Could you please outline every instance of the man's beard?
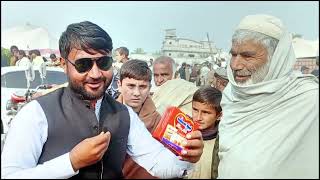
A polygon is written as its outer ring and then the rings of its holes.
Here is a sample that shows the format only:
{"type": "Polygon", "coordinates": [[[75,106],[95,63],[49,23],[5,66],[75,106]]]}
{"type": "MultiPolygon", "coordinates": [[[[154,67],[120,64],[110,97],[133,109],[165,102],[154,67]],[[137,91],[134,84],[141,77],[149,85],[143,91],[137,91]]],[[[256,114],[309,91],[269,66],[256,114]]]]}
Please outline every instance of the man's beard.
{"type": "Polygon", "coordinates": [[[235,78],[235,74],[244,76],[251,75],[251,77],[247,80],[243,82],[235,82],[240,86],[246,86],[258,83],[263,81],[269,70],[269,68],[270,64],[268,60],[265,64],[258,68],[256,68],[250,71],[246,69],[244,69],[236,71],[233,72],[235,78]]]}
{"type": "Polygon", "coordinates": [[[101,79],[105,84],[105,86],[94,94],[91,93],[85,90],[84,86],[82,86],[77,83],[73,81],[69,78],[69,84],[71,89],[76,93],[80,95],[86,100],[96,100],[100,98],[104,95],[106,90],[110,84],[112,82],[110,81],[106,82],[106,77],[101,78],[101,79]]]}

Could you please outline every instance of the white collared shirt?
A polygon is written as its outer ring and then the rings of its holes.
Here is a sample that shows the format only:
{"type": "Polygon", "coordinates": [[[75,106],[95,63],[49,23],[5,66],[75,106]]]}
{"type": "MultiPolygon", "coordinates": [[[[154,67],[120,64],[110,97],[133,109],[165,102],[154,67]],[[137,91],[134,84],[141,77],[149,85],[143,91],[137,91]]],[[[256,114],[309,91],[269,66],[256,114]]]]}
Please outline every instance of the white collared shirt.
{"type": "Polygon", "coordinates": [[[19,60],[16,62],[16,66],[27,66],[32,63],[30,61],[27,57],[23,57],[23,58],[19,60]]]}
{"type": "MultiPolygon", "coordinates": [[[[47,139],[48,123],[45,115],[39,103],[35,100],[29,103],[23,108],[20,111],[12,121],[11,126],[8,132],[1,157],[1,178],[30,178],[34,179],[45,178],[69,178],[77,174],[80,171],[74,172],[69,157],[69,153],[63,154],[42,164],[38,164],[38,160],[41,154],[43,146],[47,139]]],[[[132,156],[133,160],[146,169],[151,174],[158,177],[163,178],[181,177],[184,170],[190,170],[194,164],[189,162],[181,161],[175,155],[156,140],[151,135],[137,115],[131,108],[127,106],[130,117],[130,127],[127,145],[127,153],[132,156]]],[[[98,120],[101,104],[101,99],[96,102],[96,110],[95,112],[98,120]]]]}

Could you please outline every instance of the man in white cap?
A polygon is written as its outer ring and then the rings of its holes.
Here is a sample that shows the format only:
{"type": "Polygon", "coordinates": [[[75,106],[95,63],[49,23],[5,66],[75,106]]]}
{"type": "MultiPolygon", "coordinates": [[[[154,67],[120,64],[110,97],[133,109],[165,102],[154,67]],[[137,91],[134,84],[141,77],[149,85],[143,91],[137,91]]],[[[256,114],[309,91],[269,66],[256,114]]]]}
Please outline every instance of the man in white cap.
{"type": "Polygon", "coordinates": [[[187,81],[183,79],[175,79],[174,75],[176,71],[175,61],[171,57],[167,56],[159,56],[153,63],[153,72],[155,85],[158,86],[154,89],[150,89],[155,93],[152,95],[152,99],[155,105],[158,112],[163,116],[165,111],[169,106],[173,106],[178,107],[182,111],[192,117],[192,99],[193,95],[198,88],[195,84],[187,81]]]}
{"type": "Polygon", "coordinates": [[[214,74],[215,80],[215,81],[214,85],[210,85],[216,88],[222,92],[227,85],[229,81],[227,76],[227,72],[225,68],[221,67],[217,68],[214,74]]]}
{"type": "Polygon", "coordinates": [[[223,116],[219,126],[219,157],[218,178],[319,178],[319,82],[315,76],[302,74],[292,70],[296,61],[290,35],[279,19],[268,15],[251,15],[245,17],[240,23],[232,37],[231,60],[227,68],[229,83],[224,90],[221,104],[223,111],[223,116]]]}

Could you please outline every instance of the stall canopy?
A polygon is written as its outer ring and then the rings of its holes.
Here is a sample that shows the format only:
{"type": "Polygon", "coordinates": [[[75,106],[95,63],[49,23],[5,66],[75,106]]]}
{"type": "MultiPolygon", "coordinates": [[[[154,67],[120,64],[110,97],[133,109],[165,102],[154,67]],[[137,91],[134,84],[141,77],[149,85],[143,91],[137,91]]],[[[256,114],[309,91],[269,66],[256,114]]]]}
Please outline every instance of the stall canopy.
{"type": "Polygon", "coordinates": [[[319,41],[318,39],[314,41],[302,39],[303,38],[295,38],[291,41],[293,42],[293,46],[295,53],[296,58],[310,58],[315,57],[319,55],[319,41]]]}
{"type": "Polygon", "coordinates": [[[5,30],[1,32],[1,47],[8,48],[12,47],[10,46],[15,45],[20,49],[28,51],[28,50],[37,49],[41,51],[57,51],[58,49],[58,41],[57,39],[52,37],[46,29],[41,27],[35,26],[27,23],[27,24],[22,26],[18,26],[5,30]]]}

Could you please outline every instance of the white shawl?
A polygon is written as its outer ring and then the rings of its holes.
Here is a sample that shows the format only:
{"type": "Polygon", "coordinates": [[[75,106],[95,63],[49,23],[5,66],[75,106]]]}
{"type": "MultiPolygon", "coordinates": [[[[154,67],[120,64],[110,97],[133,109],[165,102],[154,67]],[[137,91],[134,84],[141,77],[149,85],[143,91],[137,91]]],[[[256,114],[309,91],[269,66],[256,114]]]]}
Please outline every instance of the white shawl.
{"type": "Polygon", "coordinates": [[[159,87],[155,92],[152,97],[152,99],[155,105],[158,112],[159,112],[162,116],[165,111],[167,107],[172,106],[178,107],[181,111],[192,117],[192,101],[193,95],[198,88],[192,83],[182,79],[171,79],[173,80],[169,80],[159,87]]]}
{"type": "Polygon", "coordinates": [[[296,60],[291,41],[291,37],[288,31],[284,30],[279,39],[278,45],[271,60],[270,69],[263,82],[243,87],[239,87],[235,82],[230,65],[227,67],[229,82],[223,93],[222,101],[223,117],[219,125],[219,154],[220,162],[218,170],[218,178],[319,178],[319,84],[318,79],[310,75],[305,75],[293,71],[293,66],[296,60]]]}

